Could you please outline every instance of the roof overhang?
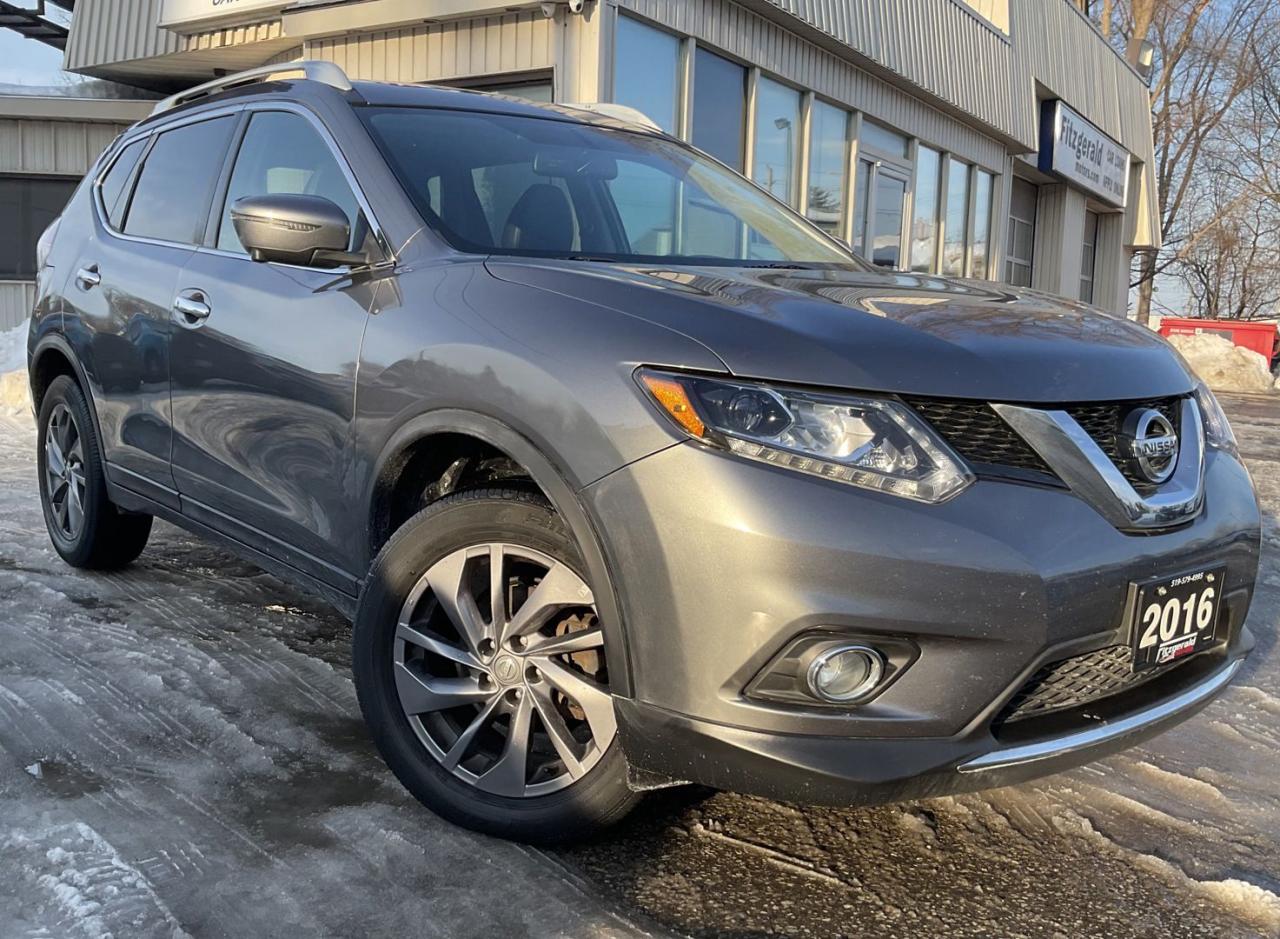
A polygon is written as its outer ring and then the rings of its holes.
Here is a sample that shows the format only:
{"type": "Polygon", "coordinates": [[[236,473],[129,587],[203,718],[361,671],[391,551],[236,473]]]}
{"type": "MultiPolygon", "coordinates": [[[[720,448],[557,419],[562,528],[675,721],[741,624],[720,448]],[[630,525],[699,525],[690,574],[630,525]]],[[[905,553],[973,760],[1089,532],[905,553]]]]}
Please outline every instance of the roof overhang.
{"type": "Polygon", "coordinates": [[[151,100],[80,98],[56,96],[20,95],[0,95],[0,118],[7,119],[67,120],[72,121],[133,124],[147,116],[156,103],[151,100]]]}

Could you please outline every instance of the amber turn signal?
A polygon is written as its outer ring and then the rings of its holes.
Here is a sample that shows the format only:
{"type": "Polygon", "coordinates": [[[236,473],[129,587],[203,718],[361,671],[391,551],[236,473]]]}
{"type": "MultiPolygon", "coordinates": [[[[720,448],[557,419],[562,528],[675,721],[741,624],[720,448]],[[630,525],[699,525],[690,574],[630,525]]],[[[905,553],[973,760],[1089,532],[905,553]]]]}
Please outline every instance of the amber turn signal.
{"type": "Polygon", "coordinates": [[[644,386],[663,409],[683,428],[692,435],[700,438],[705,436],[706,428],[693,406],[682,383],[675,380],[650,373],[641,373],[640,379],[644,386]]]}

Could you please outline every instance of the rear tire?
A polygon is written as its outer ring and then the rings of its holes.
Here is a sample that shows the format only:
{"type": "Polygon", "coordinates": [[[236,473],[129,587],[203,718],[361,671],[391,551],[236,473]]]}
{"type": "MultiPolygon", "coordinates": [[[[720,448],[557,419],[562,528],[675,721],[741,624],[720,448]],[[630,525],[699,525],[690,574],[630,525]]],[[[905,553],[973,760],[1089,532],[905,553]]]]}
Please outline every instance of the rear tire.
{"type": "Polygon", "coordinates": [[[100,446],[84,394],[73,379],[65,375],[54,378],[43,398],[38,419],[38,471],[40,495],[46,526],[55,550],[69,564],[77,568],[103,570],[119,569],[134,561],[146,545],[152,525],[152,516],[121,512],[109,499],[100,446]]]}
{"type": "Polygon", "coordinates": [[[626,785],[626,764],[617,738],[604,661],[603,635],[595,619],[593,596],[578,572],[585,568],[565,523],[540,496],[512,488],[463,492],[434,503],[398,530],[373,562],[358,609],[353,638],[353,667],[360,706],[380,753],[404,786],[427,807],[454,823],[495,836],[542,844],[580,839],[620,821],[641,798],[626,785]]]}

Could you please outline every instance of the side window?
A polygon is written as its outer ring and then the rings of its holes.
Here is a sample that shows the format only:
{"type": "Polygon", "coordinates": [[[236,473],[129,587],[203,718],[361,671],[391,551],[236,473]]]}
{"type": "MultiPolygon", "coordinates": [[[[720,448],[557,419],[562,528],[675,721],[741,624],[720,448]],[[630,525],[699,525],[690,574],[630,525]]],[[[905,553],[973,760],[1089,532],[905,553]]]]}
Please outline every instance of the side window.
{"type": "Polygon", "coordinates": [[[111,228],[119,229],[124,215],[124,211],[128,201],[125,197],[125,189],[148,139],[144,138],[130,143],[122,150],[101,182],[99,188],[102,201],[111,228]]]}
{"type": "Polygon", "coordinates": [[[123,230],[127,234],[168,241],[193,244],[199,241],[205,224],[208,199],[216,183],[235,119],[228,116],[186,125],[160,134],[145,161],[127,211],[123,230]]]}
{"type": "Polygon", "coordinates": [[[279,111],[266,111],[253,114],[242,142],[224,201],[217,239],[218,249],[245,254],[230,218],[231,208],[237,199],[249,196],[280,194],[305,194],[321,196],[333,202],[347,214],[354,240],[363,238],[359,205],[337,161],[328,145],[307,119],[295,113],[279,111]]]}

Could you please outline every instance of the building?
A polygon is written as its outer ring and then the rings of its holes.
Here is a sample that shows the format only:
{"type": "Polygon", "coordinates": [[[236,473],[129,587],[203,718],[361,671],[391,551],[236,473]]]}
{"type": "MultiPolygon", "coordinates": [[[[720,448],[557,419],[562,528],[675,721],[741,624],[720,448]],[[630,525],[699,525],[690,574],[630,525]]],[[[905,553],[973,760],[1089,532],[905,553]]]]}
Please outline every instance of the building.
{"type": "Polygon", "coordinates": [[[737,168],[884,267],[1010,282],[1087,300],[1116,312],[1125,311],[1132,252],[1158,246],[1148,86],[1068,0],[574,0],[567,2],[431,0],[78,0],[66,47],[66,67],[81,73],[166,91],[225,71],[304,58],[334,61],[353,78],[466,85],[561,102],[612,101],[638,107],[660,125],[737,168]]]}
{"type": "Polygon", "coordinates": [[[84,83],[59,87],[0,86],[0,218],[5,222],[0,228],[0,330],[18,325],[29,315],[34,304],[35,246],[41,232],[55,219],[89,167],[121,131],[147,114],[154,102],[119,98],[120,90],[101,83],[84,83]]]}

